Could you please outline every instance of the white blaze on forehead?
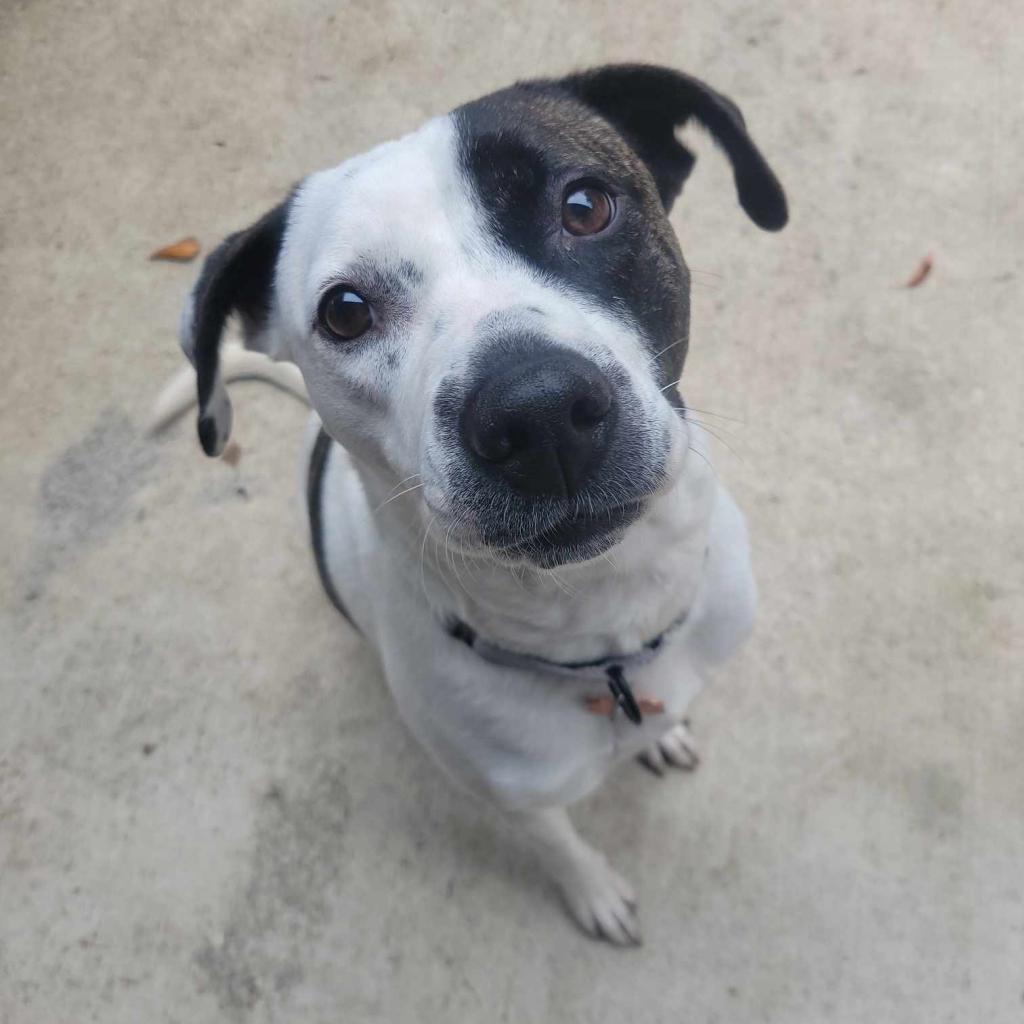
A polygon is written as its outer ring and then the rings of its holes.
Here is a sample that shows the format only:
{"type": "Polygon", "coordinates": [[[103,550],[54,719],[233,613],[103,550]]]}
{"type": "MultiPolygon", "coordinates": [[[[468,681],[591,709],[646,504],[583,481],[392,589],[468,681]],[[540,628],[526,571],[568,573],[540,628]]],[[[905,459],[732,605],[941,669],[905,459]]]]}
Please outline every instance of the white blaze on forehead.
{"type": "Polygon", "coordinates": [[[432,120],[411,135],[384,144],[337,167],[314,174],[304,182],[293,201],[290,227],[279,266],[278,288],[285,316],[296,316],[301,309],[301,320],[288,326],[303,331],[311,319],[315,301],[325,284],[343,279],[346,270],[362,259],[381,264],[382,268],[401,259],[426,272],[458,258],[459,239],[472,236],[476,215],[458,170],[457,139],[451,116],[432,120]]]}

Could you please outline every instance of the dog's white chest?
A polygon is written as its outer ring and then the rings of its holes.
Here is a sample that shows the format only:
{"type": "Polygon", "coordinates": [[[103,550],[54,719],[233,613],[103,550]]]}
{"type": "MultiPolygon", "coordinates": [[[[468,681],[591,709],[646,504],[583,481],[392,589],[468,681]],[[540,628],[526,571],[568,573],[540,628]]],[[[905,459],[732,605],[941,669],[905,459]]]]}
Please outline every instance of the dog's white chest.
{"type": "MultiPolygon", "coordinates": [[[[439,586],[402,548],[383,545],[377,518],[370,513],[359,478],[340,449],[325,484],[325,497],[334,514],[326,524],[325,543],[330,572],[358,624],[377,649],[398,708],[413,733],[456,779],[508,807],[540,806],[577,800],[600,784],[615,763],[645,749],[679,720],[701,687],[709,620],[715,619],[722,634],[720,600],[723,554],[733,550],[745,560],[745,546],[730,538],[743,526],[734,505],[710,478],[697,474],[672,498],[690,511],[691,519],[670,544],[660,547],[646,530],[664,531],[659,515],[649,517],[628,540],[650,556],[632,559],[632,571],[580,591],[575,600],[555,587],[555,597],[524,588],[501,594],[462,572],[460,589],[439,586]],[[630,653],[670,624],[683,611],[686,621],[669,633],[654,657],[625,671],[635,696],[663,705],[663,713],[645,715],[639,727],[620,713],[604,715],[589,711],[587,702],[609,694],[601,675],[549,672],[533,667],[495,664],[449,633],[450,616],[465,617],[482,637],[499,638],[519,651],[562,662],[630,653]],[[539,600],[557,628],[536,624],[539,600]],[[471,601],[466,592],[490,599],[471,601]]],[[[744,625],[724,626],[728,647],[740,642],[744,625]]],[[[678,518],[679,509],[669,503],[660,515],[678,518]]]]}

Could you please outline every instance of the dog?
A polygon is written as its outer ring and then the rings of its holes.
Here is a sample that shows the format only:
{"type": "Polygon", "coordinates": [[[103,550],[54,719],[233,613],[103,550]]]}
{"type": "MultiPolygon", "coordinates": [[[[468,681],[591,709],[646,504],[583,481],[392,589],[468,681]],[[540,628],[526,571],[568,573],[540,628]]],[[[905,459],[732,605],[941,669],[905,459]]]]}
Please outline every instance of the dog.
{"type": "MultiPolygon", "coordinates": [[[[615,64],[563,77],[525,81],[467,104],[410,134],[303,179],[283,202],[210,253],[181,316],[180,342],[195,371],[199,440],[208,456],[222,453],[232,427],[227,382],[256,375],[306,397],[314,411],[305,451],[308,517],[316,567],[329,598],[377,652],[400,716],[431,757],[464,789],[491,802],[536,851],[582,929],[619,945],[640,942],[633,888],[573,828],[565,808],[596,789],[618,763],[638,755],[654,770],[696,763],[683,715],[713,669],[735,651],[752,629],[756,598],[744,517],[710,468],[706,443],[677,390],[689,344],[689,272],[667,214],[695,164],[675,130],[692,121],[709,133],[731,162],[739,204],[759,227],[776,232],[788,219],[785,195],[733,102],[696,78],[663,67],[615,64]],[[220,345],[230,316],[240,319],[246,351],[220,345]]],[[[156,409],[159,423],[181,410],[180,385],[156,409]]]]}

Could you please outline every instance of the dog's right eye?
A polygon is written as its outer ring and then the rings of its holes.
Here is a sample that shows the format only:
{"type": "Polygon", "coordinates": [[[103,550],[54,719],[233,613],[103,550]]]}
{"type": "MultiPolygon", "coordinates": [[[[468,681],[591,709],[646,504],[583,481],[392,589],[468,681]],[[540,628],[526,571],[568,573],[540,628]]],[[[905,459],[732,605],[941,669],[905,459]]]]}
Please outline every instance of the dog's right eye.
{"type": "Polygon", "coordinates": [[[562,208],[562,222],[565,232],[575,236],[586,236],[598,234],[608,227],[615,215],[615,204],[610,195],[600,186],[583,181],[579,181],[570,185],[566,190],[562,208]]]}
{"type": "Polygon", "coordinates": [[[327,292],[321,300],[318,311],[318,320],[323,329],[331,336],[342,341],[351,341],[362,335],[373,323],[373,315],[369,303],[357,292],[347,285],[339,285],[327,292]]]}

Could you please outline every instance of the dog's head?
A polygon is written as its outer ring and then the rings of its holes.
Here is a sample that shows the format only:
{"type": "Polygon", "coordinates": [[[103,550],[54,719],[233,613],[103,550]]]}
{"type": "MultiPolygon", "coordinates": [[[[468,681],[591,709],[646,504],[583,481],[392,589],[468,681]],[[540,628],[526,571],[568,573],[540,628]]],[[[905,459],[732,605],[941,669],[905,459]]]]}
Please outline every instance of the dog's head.
{"type": "Polygon", "coordinates": [[[694,78],[662,68],[632,65],[608,67],[558,80],[527,81],[469,104],[401,139],[303,180],[287,200],[248,229],[231,236],[208,257],[183,318],[182,344],[198,370],[200,440],[207,454],[220,453],[230,430],[230,406],[219,372],[219,345],[227,317],[239,313],[248,346],[297,363],[326,430],[383,480],[421,483],[410,495],[425,530],[433,520],[455,543],[503,560],[550,566],[594,557],[610,547],[680,471],[688,443],[676,388],[688,346],[689,274],[666,214],[694,165],[674,131],[692,118],[712,135],[731,161],[740,205],[761,228],[778,230],[787,222],[786,198],[732,102],[694,78]]]}

